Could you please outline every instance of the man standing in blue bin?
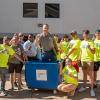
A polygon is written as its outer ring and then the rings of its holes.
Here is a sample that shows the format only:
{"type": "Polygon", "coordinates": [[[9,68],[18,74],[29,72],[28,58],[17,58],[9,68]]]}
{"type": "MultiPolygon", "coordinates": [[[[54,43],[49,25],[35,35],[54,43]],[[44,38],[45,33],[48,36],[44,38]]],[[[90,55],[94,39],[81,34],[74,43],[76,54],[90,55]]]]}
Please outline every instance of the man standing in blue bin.
{"type": "Polygon", "coordinates": [[[49,33],[49,25],[48,24],[44,24],[42,28],[42,31],[44,31],[40,34],[38,34],[39,38],[39,44],[42,49],[42,61],[56,61],[57,59],[56,60],[57,46],[53,36],[49,33]]]}

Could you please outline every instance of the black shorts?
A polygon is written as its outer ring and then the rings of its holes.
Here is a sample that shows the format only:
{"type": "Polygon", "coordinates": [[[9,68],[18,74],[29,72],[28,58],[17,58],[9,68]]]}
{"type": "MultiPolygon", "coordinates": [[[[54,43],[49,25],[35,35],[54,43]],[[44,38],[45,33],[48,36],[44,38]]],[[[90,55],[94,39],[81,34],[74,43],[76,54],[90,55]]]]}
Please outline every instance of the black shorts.
{"type": "Polygon", "coordinates": [[[94,71],[98,71],[100,66],[100,61],[96,62],[94,62],[94,71]]]}
{"type": "Polygon", "coordinates": [[[23,64],[23,63],[18,64],[10,63],[9,62],[8,72],[11,73],[15,73],[13,72],[20,73],[22,72],[23,64]]]}

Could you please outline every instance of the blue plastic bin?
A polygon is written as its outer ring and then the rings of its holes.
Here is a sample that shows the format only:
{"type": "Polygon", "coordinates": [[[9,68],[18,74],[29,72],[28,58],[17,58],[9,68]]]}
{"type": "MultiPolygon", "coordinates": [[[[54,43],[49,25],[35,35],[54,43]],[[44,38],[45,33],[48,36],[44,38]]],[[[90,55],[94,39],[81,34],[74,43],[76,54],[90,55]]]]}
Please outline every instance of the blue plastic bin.
{"type": "Polygon", "coordinates": [[[27,62],[25,65],[25,78],[27,86],[32,89],[36,88],[39,89],[46,89],[55,90],[57,88],[59,81],[59,67],[57,62],[27,62]]]}

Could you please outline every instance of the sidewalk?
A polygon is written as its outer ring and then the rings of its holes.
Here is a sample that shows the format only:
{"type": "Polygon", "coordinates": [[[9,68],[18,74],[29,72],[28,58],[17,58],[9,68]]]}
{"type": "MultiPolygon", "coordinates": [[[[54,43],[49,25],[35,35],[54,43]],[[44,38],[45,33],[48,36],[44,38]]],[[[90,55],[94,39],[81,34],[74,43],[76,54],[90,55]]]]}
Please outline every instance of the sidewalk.
{"type": "MultiPolygon", "coordinates": [[[[100,70],[98,73],[98,87],[99,88],[95,89],[96,95],[95,97],[91,97],[89,93],[89,88],[86,88],[88,89],[84,92],[80,93],[77,92],[74,97],[70,97],[68,98],[66,94],[67,93],[63,93],[59,92],[57,94],[53,94],[53,91],[49,90],[35,90],[33,91],[27,88],[25,81],[24,82],[24,87],[23,87],[24,89],[20,91],[17,90],[13,91],[9,90],[11,87],[10,81],[7,81],[6,86],[7,91],[9,94],[9,96],[5,97],[0,97],[0,100],[11,100],[11,99],[15,100],[19,99],[17,100],[24,100],[22,99],[29,100],[52,100],[50,99],[55,100],[100,100],[100,76],[99,78],[100,74],[100,70]]],[[[82,84],[82,70],[80,70],[79,77],[80,82],[79,82],[81,86],[82,84]]],[[[23,79],[24,81],[24,77],[23,75],[23,79]]]]}

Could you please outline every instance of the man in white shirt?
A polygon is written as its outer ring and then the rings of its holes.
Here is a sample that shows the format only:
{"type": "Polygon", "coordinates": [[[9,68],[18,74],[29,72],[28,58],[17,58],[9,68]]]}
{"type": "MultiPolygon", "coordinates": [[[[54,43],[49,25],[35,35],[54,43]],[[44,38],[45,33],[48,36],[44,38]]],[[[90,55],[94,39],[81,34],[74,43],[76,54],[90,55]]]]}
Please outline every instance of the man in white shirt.
{"type": "Polygon", "coordinates": [[[37,50],[35,46],[33,40],[34,42],[34,38],[33,34],[29,34],[28,36],[28,40],[24,43],[23,47],[28,57],[28,59],[29,61],[34,60],[38,59],[36,58],[37,52],[37,50]]]}

